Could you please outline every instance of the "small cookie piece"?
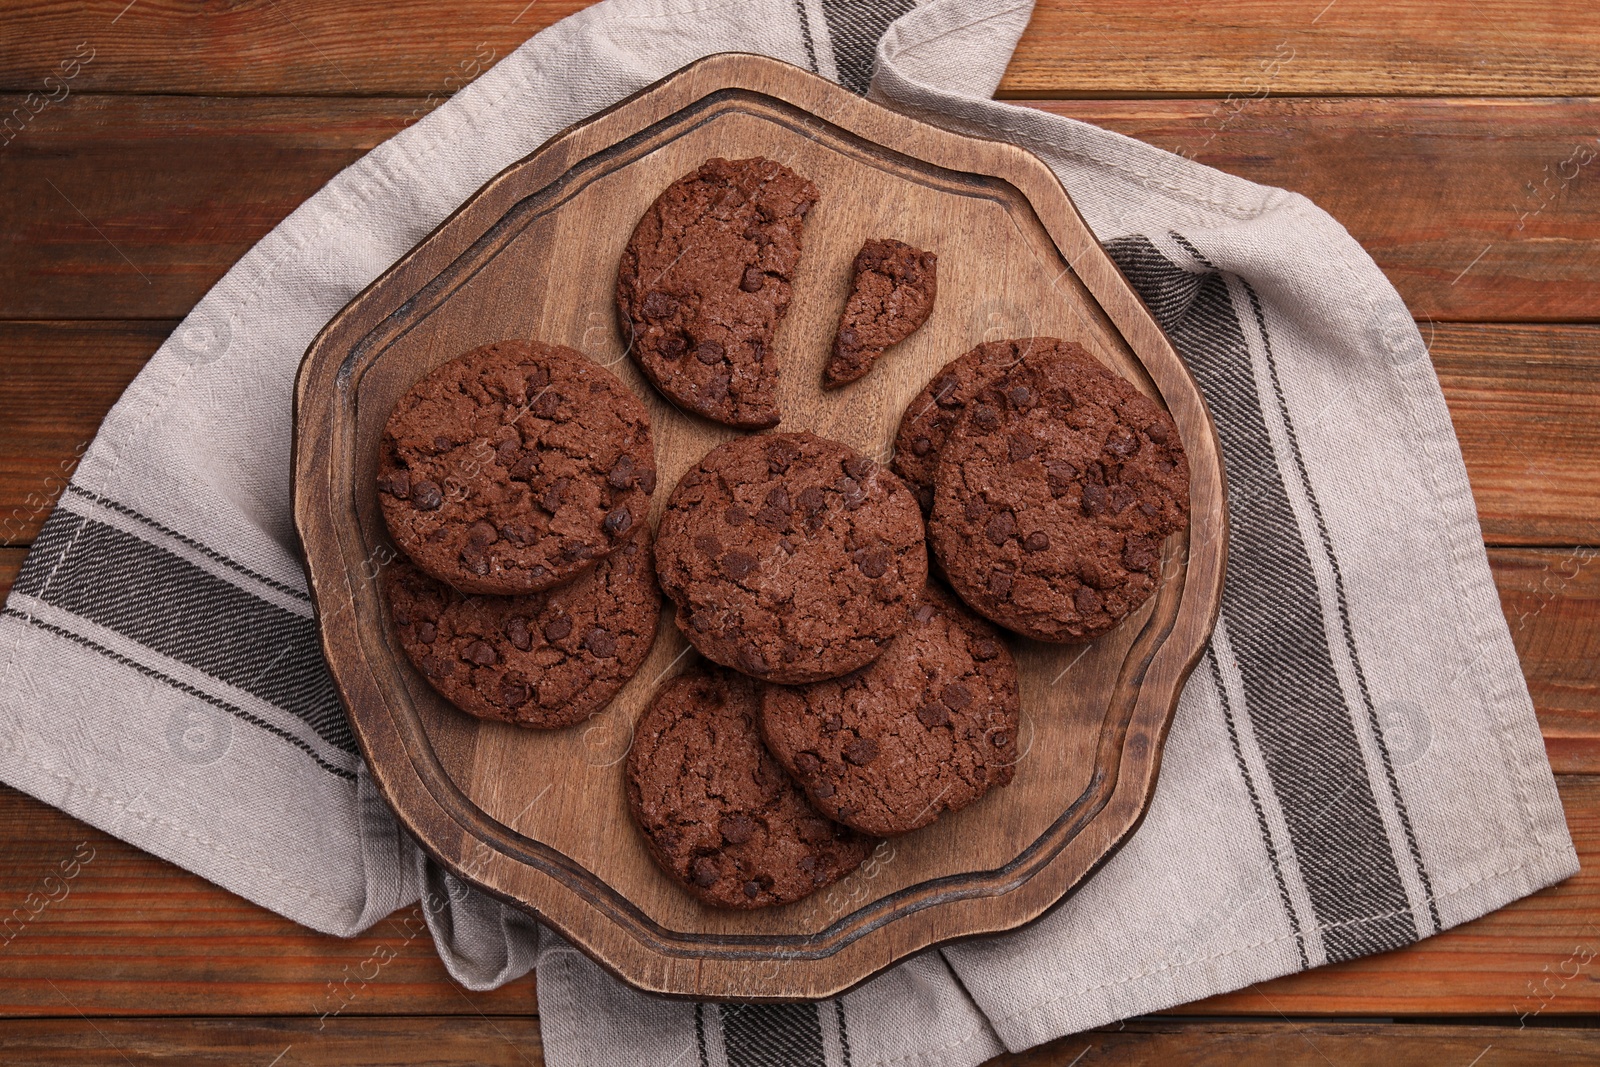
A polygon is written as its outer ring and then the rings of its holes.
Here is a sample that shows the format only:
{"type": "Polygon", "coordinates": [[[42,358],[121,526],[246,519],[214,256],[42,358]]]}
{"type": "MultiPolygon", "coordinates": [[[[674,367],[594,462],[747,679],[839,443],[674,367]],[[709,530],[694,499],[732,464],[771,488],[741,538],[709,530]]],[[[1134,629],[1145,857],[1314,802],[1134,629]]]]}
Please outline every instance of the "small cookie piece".
{"type": "Polygon", "coordinates": [[[643,663],[653,643],[662,606],[651,557],[648,525],[641,524],[637,533],[588,573],[552,591],[511,597],[463,595],[400,558],[386,570],[385,581],[391,619],[404,652],[432,686],[455,706],[477,717],[542,729],[560,728],[580,722],[604,707],[643,663]]]}
{"type": "Polygon", "coordinates": [[[681,479],[670,498],[658,532],[657,565],[662,588],[678,606],[677,626],[706,658],[772,682],[801,683],[841,675],[870,662],[907,624],[928,570],[921,514],[905,485],[892,473],[840,443],[804,433],[742,436],[715,448],[681,479]]]}
{"type": "Polygon", "coordinates": [[[1025,636],[1052,642],[1083,641],[1105,633],[1144,602],[1155,589],[1163,541],[1187,522],[1189,469],[1176,426],[1165,410],[1091,357],[1058,350],[1047,356],[1034,354],[990,382],[967,406],[967,413],[941,447],[929,528],[932,548],[958,594],[978,613],[1025,636]]]}
{"type": "Polygon", "coordinates": [[[886,349],[907,337],[928,320],[937,292],[937,255],[889,238],[867,240],[853,262],[853,287],[842,314],[831,357],[824,370],[824,387],[835,388],[863,377],[886,349]]]}
{"type": "Polygon", "coordinates": [[[1012,779],[1017,757],[1019,706],[1016,664],[997,631],[930,583],[913,615],[913,623],[870,665],[846,676],[800,687],[766,686],[758,726],[768,748],[801,786],[814,807],[829,818],[876,837],[902,834],[929,824],[946,811],[956,811],[1012,779]]]}
{"type": "Polygon", "coordinates": [[[1036,353],[1065,352],[1087,354],[1078,344],[1048,337],[1033,337],[983,343],[946,364],[906,407],[897,433],[892,467],[911,487],[926,514],[932,507],[934,479],[942,446],[963,415],[967,404],[990,380],[1036,353]]]}
{"type": "Polygon", "coordinates": [[[752,909],[792,902],[833,883],[862,864],[877,843],[820,816],[806,802],[800,790],[760,743],[754,721],[760,703],[756,683],[740,674],[713,667],[694,667],[664,685],[637,724],[627,764],[629,808],[644,835],[652,858],[668,875],[705,903],[722,908],[752,909]]]}
{"type": "Polygon", "coordinates": [[[647,377],[675,404],[712,420],[741,428],[767,428],[780,422],[776,396],[780,361],[772,350],[774,332],[790,303],[792,276],[801,253],[804,218],[819,196],[816,186],[778,163],[760,157],[734,161],[714,157],[668,187],[642,216],[621,257],[616,292],[621,325],[632,356],[647,377]]]}
{"type": "Polygon", "coordinates": [[[574,579],[621,545],[646,518],[657,475],[645,406],[613,375],[570,348],[513,340],[477,348],[438,367],[399,399],[386,425],[378,471],[379,502],[391,537],[420,569],[465,592],[502,594],[534,593],[574,579]]]}

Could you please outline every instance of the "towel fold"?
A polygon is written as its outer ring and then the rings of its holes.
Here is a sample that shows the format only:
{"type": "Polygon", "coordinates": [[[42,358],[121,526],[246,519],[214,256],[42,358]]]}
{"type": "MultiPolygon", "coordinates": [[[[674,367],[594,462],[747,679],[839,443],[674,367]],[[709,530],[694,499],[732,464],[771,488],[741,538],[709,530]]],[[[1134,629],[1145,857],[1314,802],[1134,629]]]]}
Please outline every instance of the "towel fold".
{"type": "Polygon", "coordinates": [[[555,1066],[635,1064],[971,1065],[1000,1052],[1310,967],[1399,947],[1481,915],[1576,872],[1577,863],[1529,698],[1492,582],[1458,444],[1425,347],[1400,298],[1352,237],[1302,196],[1237,179],[1113,133],[991,99],[1032,4],[895,0],[607,0],[543,31],[443,106],[345,170],[255,246],[190,313],[112,410],[30,553],[0,617],[0,779],[308,927],[347,937],[418,899],[449,971],[471,989],[493,988],[536,967],[546,1060],[555,1066]],[[370,780],[323,664],[290,516],[291,388],[301,356],[322,325],[494,174],[556,132],[703,55],[732,49],[781,57],[938,125],[1026,146],[1048,162],[1189,364],[1215,416],[1226,464],[1232,527],[1227,588],[1214,640],[1181,697],[1149,815],[1127,846],[1062,906],[1024,930],[925,952],[839,998],[814,1004],[701,1006],[634,993],[536,922],[436,869],[400,829],[370,780]]]}

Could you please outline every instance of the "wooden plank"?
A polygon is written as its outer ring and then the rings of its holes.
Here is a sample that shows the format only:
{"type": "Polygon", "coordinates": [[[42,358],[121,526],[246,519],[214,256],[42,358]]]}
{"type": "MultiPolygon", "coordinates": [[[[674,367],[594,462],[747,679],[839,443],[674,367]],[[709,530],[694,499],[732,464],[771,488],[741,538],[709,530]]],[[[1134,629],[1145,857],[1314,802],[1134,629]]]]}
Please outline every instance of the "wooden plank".
{"type": "MultiPolygon", "coordinates": [[[[424,100],[266,100],[75,96],[41,113],[1,152],[7,172],[7,196],[0,200],[0,318],[181,318],[251,246],[345,166],[402,128],[424,100]]],[[[0,98],[0,114],[18,98],[0,98]]]]}
{"type": "Polygon", "coordinates": [[[1600,328],[1505,325],[1423,325],[1422,330],[1451,411],[1487,542],[1501,544],[1600,545],[1600,419],[1600,328]]]}
{"type": "Polygon", "coordinates": [[[15,580],[27,551],[25,548],[7,547],[0,547],[0,604],[3,602],[15,580]]]}
{"type": "Polygon", "coordinates": [[[448,95],[541,29],[591,4],[594,0],[479,0],[449,5],[420,0],[280,0],[264,4],[180,5],[122,0],[83,0],[70,4],[25,0],[10,4],[0,34],[0,88],[17,92],[61,92],[43,79],[77,70],[65,86],[73,92],[268,94],[448,95]],[[73,56],[93,57],[73,69],[60,66],[73,56]]]}
{"type": "Polygon", "coordinates": [[[181,1063],[189,1067],[236,1067],[240,1064],[339,1067],[357,1063],[370,1067],[538,1067],[544,1063],[537,1018],[442,1017],[242,1018],[91,1019],[75,1016],[67,1018],[9,1020],[0,1032],[0,1061],[47,1067],[128,1063],[181,1063]]]}
{"type": "MultiPolygon", "coordinates": [[[[537,1020],[531,1018],[361,1017],[330,1020],[320,1028],[316,1019],[228,1017],[87,1020],[75,1018],[11,1020],[0,1035],[0,1056],[42,1067],[75,1067],[115,1062],[118,1054],[131,1062],[178,1061],[197,1067],[232,1067],[240,1063],[296,1065],[341,1065],[358,1062],[373,1067],[538,1066],[544,1063],[537,1020]]],[[[993,1058],[982,1067],[1090,1067],[1097,1064],[1140,1065],[1270,1063],[1293,1067],[1325,1067],[1326,1063],[1429,1067],[1442,1063],[1466,1064],[1492,1048],[1494,1065],[1544,1067],[1553,1062],[1579,1062],[1600,1056],[1600,1030],[1542,1027],[1422,1025],[1301,1020],[1242,1022],[1153,1017],[1062,1038],[1023,1053],[993,1058]]]]}
{"type": "MultiPolygon", "coordinates": [[[[1461,443],[1485,536],[1491,544],[1600,545],[1600,425],[1592,415],[1600,404],[1600,328],[1586,326],[1423,324],[1461,443]]],[[[28,544],[60,488],[59,478],[124,387],[173,326],[170,322],[112,323],[0,323],[0,365],[7,367],[7,387],[0,391],[0,543],[28,544]]]]}
{"type": "Polygon", "coordinates": [[[1275,95],[1593,95],[1600,86],[1600,22],[1589,0],[1557,0],[1534,7],[1512,0],[1483,0],[1470,6],[1433,4],[1423,0],[1237,0],[1228,4],[1127,3],[1116,0],[1048,0],[1039,4],[1001,85],[1002,95],[1128,97],[1150,95],[1183,96],[1269,92],[1275,95]]]}
{"type": "Polygon", "coordinates": [[[1600,549],[1588,548],[1549,550],[1494,549],[1489,556],[1503,606],[1538,715],[1550,760],[1559,773],[1600,773],[1600,549]]]}
{"type": "MultiPolygon", "coordinates": [[[[1600,150],[1600,100],[1244,100],[1086,101],[1043,103],[1045,110],[1095,122],[1248,178],[1301,191],[1332,212],[1376,258],[1419,319],[1576,321],[1600,316],[1593,298],[1600,276],[1600,163],[1578,164],[1600,150]]],[[[258,239],[335,174],[430,105],[424,99],[115,97],[76,95],[41,112],[0,154],[8,171],[7,196],[0,200],[0,318],[180,317],[258,239]]],[[[21,100],[0,97],[0,113],[21,100]]]]}
{"type": "Polygon", "coordinates": [[[1066,1037],[1021,1054],[997,1057],[983,1067],[1093,1067],[1104,1064],[1132,1067],[1167,1067],[1172,1064],[1213,1067],[1260,1063],[1283,1067],[1327,1067],[1331,1064],[1394,1067],[1436,1067],[1441,1064],[1546,1067],[1552,1063],[1591,1062],[1600,1056],[1600,1031],[1592,1029],[1518,1028],[1510,1026],[1442,1026],[1370,1022],[1352,1023],[1312,1020],[1278,1020],[1266,1022],[1192,1021],[1155,1017],[1066,1037]]]}
{"type": "Polygon", "coordinates": [[[1221,100],[1142,101],[1056,101],[1031,106],[1100,125],[1243,177],[1305,194],[1344,225],[1383,269],[1418,319],[1576,321],[1600,317],[1600,164],[1600,99],[1544,100],[1284,99],[1246,96],[1221,100]]]}
{"type": "Polygon", "coordinates": [[[1401,950],[1299,973],[1177,1009],[1194,1015],[1366,1015],[1371,1016],[1496,1015],[1545,1022],[1560,1016],[1600,1012],[1600,869],[1600,777],[1564,776],[1556,779],[1582,870],[1572,878],[1475,921],[1401,950]]]}
{"type": "Polygon", "coordinates": [[[125,322],[117,323],[0,323],[0,364],[5,367],[5,386],[0,391],[0,545],[28,544],[52,508],[107,411],[172,328],[171,322],[125,322]]]}
{"type": "MultiPolygon", "coordinates": [[[[525,1015],[533,1010],[533,979],[527,977],[491,994],[465,993],[449,980],[418,924],[417,908],[405,909],[358,938],[342,940],[312,933],[8,788],[0,788],[0,922],[12,917],[0,955],[0,1016],[259,1014],[438,1014],[525,1015]],[[61,863],[86,858],[62,890],[61,863]],[[30,894],[59,898],[43,907],[30,894]]],[[[1600,791],[1600,777],[1568,776],[1557,779],[1583,868],[1577,876],[1500,911],[1404,950],[1295,975],[1179,1009],[1197,1015],[1524,1015],[1539,1021],[1600,1011],[1600,791]]]]}
{"type": "MultiPolygon", "coordinates": [[[[1486,0],[1468,7],[1433,4],[1423,0],[1245,0],[1227,5],[1131,4],[1115,0],[1040,0],[1001,86],[1001,94],[1041,96],[1201,95],[1269,90],[1277,94],[1353,94],[1579,95],[1600,92],[1596,18],[1587,0],[1549,0],[1533,8],[1514,0],[1486,0]]],[[[182,5],[94,0],[68,5],[28,0],[10,5],[0,38],[0,88],[32,92],[86,41],[95,57],[71,83],[78,91],[226,93],[419,94],[448,91],[480,54],[505,55],[538,29],[586,5],[580,0],[481,0],[446,6],[419,0],[339,2],[335,0],[289,0],[261,5],[182,5]]]]}
{"type": "Polygon", "coordinates": [[[448,977],[433,948],[417,905],[398,911],[359,937],[343,940],[310,931],[81,823],[8,787],[0,789],[0,1016],[167,1014],[296,1014],[317,1018],[362,1014],[526,1015],[536,1010],[531,976],[489,993],[465,992],[448,977]]]}

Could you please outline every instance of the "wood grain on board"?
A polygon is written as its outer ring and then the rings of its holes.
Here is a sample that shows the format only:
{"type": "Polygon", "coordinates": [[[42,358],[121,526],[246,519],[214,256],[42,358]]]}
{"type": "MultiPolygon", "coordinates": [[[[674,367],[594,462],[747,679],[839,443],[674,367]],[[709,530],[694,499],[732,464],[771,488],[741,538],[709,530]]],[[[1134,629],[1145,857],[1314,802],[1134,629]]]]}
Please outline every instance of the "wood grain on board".
{"type": "MultiPolygon", "coordinates": [[[[1237,0],[1229,4],[1131,4],[1113,0],[1040,0],[1000,86],[1000,95],[1066,97],[1216,96],[1267,91],[1280,95],[1579,95],[1600,93],[1600,31],[1588,0],[1484,0],[1467,6],[1418,0],[1237,0]]],[[[161,0],[84,0],[68,5],[38,0],[12,2],[0,31],[0,88],[33,92],[84,42],[96,51],[73,83],[82,91],[359,95],[444,93],[458,84],[480,54],[506,55],[536,30],[588,5],[576,0],[478,0],[446,5],[420,0],[278,0],[272,3],[190,5],[161,0]]]]}
{"type": "MultiPolygon", "coordinates": [[[[1254,99],[1043,102],[1029,105],[1106,126],[1244,177],[1304,193],[1345,225],[1388,275],[1417,319],[1575,321],[1600,317],[1600,159],[1579,167],[1585,148],[1600,154],[1600,100],[1254,99]]],[[[8,194],[0,200],[0,318],[179,318],[258,239],[344,167],[438,102],[419,99],[161,97],[76,95],[43,111],[0,154],[8,194]]],[[[0,97],[0,112],[19,100],[0,97]]]]}
{"type": "Polygon", "coordinates": [[[486,185],[461,210],[335,317],[308,351],[296,384],[295,518],[320,616],[326,660],[378,785],[403,822],[431,854],[487,889],[536,909],[542,919],[639,988],[711,999],[814,998],[844,991],[903,957],[948,939],[1017,927],[1058,902],[1126,836],[1145,809],[1176,697],[1205,644],[1219,604],[1227,523],[1218,443],[1198,385],[1039,159],[1011,146],[944,131],[868,102],[825,80],[759,56],[709,57],[560,137],[486,185]],[[671,181],[715,155],[772,157],[811,177],[823,192],[806,218],[806,251],[793,280],[794,299],[771,347],[786,363],[777,391],[786,429],[820,433],[875,457],[885,455],[906,405],[953,354],[1021,331],[1067,336],[1162,400],[1183,438],[1190,475],[1189,528],[1171,540],[1155,594],[1134,616],[1085,647],[1016,642],[1026,752],[1010,785],[934,826],[887,842],[860,870],[797,906],[752,912],[708,909],[664,877],[641,848],[616,848],[611,828],[630,819],[616,768],[639,713],[687,647],[670,621],[641,669],[584,731],[532,731],[468,722],[432,690],[379,628],[357,623],[385,615],[369,563],[389,543],[373,482],[385,414],[415,382],[451,355],[503,336],[531,336],[581,347],[641,396],[650,413],[660,485],[669,486],[730,432],[686,415],[649,386],[627,356],[606,287],[636,221],[671,181]],[[824,392],[820,373],[849,279],[834,268],[883,231],[936,250],[949,232],[963,233],[966,252],[941,266],[940,299],[927,323],[848,391],[824,392]],[[532,764],[546,769],[537,781],[511,771],[532,764]],[[568,250],[552,270],[549,248],[568,250]]]}

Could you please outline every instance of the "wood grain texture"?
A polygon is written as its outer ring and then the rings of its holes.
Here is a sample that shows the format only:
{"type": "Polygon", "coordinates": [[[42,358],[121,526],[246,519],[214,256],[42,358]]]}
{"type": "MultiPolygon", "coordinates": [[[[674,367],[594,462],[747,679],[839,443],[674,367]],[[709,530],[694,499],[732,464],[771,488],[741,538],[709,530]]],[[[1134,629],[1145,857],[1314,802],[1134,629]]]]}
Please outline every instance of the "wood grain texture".
{"type": "Polygon", "coordinates": [[[4,368],[4,384],[0,388],[0,545],[28,544],[47,517],[107,411],[171,329],[172,323],[125,322],[117,323],[0,323],[0,367],[4,368]]]}
{"type": "Polygon", "coordinates": [[[1498,543],[1600,545],[1600,419],[1600,328],[1584,326],[1551,329],[1523,325],[1463,326],[1447,329],[1423,325],[1422,332],[1450,406],[1486,539],[1498,543]]]}
{"type": "MultiPolygon", "coordinates": [[[[1558,168],[1599,131],[1593,100],[1396,99],[1407,94],[1473,93],[1486,97],[1600,95],[1594,7],[1585,0],[1529,5],[1250,0],[1209,7],[1042,0],[1001,88],[1003,97],[1079,97],[1048,106],[1316,198],[1369,249],[1420,319],[1595,321],[1597,249],[1594,165],[1565,182],[1558,168]],[[1391,94],[1390,100],[1294,100],[1293,95],[1391,94]],[[1099,100],[1150,95],[1212,97],[1208,100],[1099,100]]],[[[0,152],[0,318],[176,318],[248,247],[344,165],[466,80],[484,53],[504,54],[534,28],[585,5],[574,0],[356,3],[280,0],[267,4],[17,0],[0,21],[0,91],[37,92],[81,42],[96,51],[65,103],[49,106],[0,152]],[[83,96],[98,85],[107,92],[405,94],[406,99],[177,99],[83,96]]],[[[276,1013],[300,1019],[127,1020],[131,1059],[270,1063],[329,1000],[328,982],[402,936],[336,940],[309,933],[7,789],[0,792],[0,908],[16,907],[39,887],[28,879],[87,839],[101,849],[67,901],[29,924],[30,955],[20,961],[0,947],[0,1059],[71,1063],[120,1062],[43,979],[51,979],[107,1028],[105,1013],[276,1013]],[[91,898],[121,888],[104,908],[91,898]]],[[[1534,1028],[1600,1010],[1592,953],[1600,890],[1589,883],[1600,848],[1600,789],[1592,778],[1559,780],[1585,870],[1566,885],[1412,949],[1267,984],[1193,1009],[1269,1016],[1271,1023],[1162,1019],[1072,1038],[991,1065],[1247,1062],[1404,1064],[1595,1061],[1594,1032],[1534,1028]],[[1512,1023],[1495,1030],[1278,1021],[1277,1011],[1438,1015],[1484,1012],[1512,1023]]],[[[1592,519],[1593,421],[1570,423],[1593,392],[1592,334],[1512,327],[1510,333],[1427,326],[1489,540],[1554,545],[1592,519]]],[[[488,997],[459,992],[422,942],[414,942],[337,1018],[335,1043],[300,1042],[281,1062],[502,1062],[487,1022],[513,1036],[533,1065],[532,978],[488,997]],[[456,1014],[443,1023],[386,1013],[456,1014]]],[[[1491,563],[1557,770],[1595,771],[1596,571],[1582,552],[1557,548],[1492,550],[1491,563]]],[[[0,412],[0,516],[12,514],[93,426],[138,357],[130,354],[78,398],[50,389],[0,412]],[[12,435],[18,414],[33,428],[12,435]]],[[[0,323],[0,409],[26,389],[35,347],[0,323]]],[[[78,368],[94,351],[70,338],[95,326],[52,324],[36,344],[74,380],[103,373],[78,368]]],[[[0,547],[0,596],[9,586],[23,552],[0,547]]],[[[158,344],[170,322],[127,349],[158,344]]]]}
{"type": "Polygon", "coordinates": [[[1385,272],[1417,319],[1574,321],[1600,318],[1600,98],[1524,100],[1263,98],[1247,96],[1220,100],[1130,101],[1053,101],[1029,105],[1115,130],[1239,176],[1304,194],[1342,223],[1385,272]]]}
{"type": "Polygon", "coordinates": [[[1002,81],[1001,95],[1067,97],[1197,96],[1269,92],[1275,95],[1592,95],[1600,90],[1600,22],[1588,0],[1557,0],[1530,5],[1513,0],[1489,0],[1469,6],[1437,4],[1422,0],[1235,0],[1227,4],[1146,5],[1107,0],[1047,0],[1039,5],[1002,81]]]}
{"type": "MultiPolygon", "coordinates": [[[[1590,326],[1420,324],[1430,348],[1462,447],[1486,541],[1506,545],[1600,545],[1600,431],[1592,414],[1600,404],[1600,330],[1590,326]]],[[[7,367],[7,383],[0,396],[0,542],[29,544],[60,486],[52,480],[93,435],[102,416],[175,323],[159,322],[0,323],[0,365],[7,367]]]]}
{"type": "MultiPolygon", "coordinates": [[[[1522,669],[1532,696],[1553,770],[1559,774],[1600,774],[1600,549],[1590,547],[1532,549],[1490,548],[1489,560],[1522,669]]],[[[25,548],[0,548],[0,601],[8,591],[24,558],[25,548]]]]}
{"type": "Polygon", "coordinates": [[[1593,547],[1535,550],[1499,549],[1490,551],[1490,562],[1513,639],[1532,696],[1551,763],[1558,773],[1600,773],[1600,549],[1593,547]]]}
{"type": "Polygon", "coordinates": [[[1283,1067],[1435,1067],[1444,1063],[1468,1067],[1475,1062],[1510,1067],[1547,1067],[1551,1064],[1591,1062],[1600,1055],[1600,1031],[1590,1029],[1516,1028],[1509,1026],[1446,1026],[1300,1020],[1241,1022],[1148,1018],[1131,1021],[1122,1028],[1109,1027],[1063,1038],[1021,1054],[996,1057],[983,1067],[1166,1067],[1175,1063],[1193,1067],[1232,1067],[1239,1064],[1267,1064],[1283,1067]]]}
{"type": "Polygon", "coordinates": [[[18,547],[0,547],[0,601],[4,600],[14,582],[23,560],[26,555],[27,549],[18,547]]]}
{"type": "Polygon", "coordinates": [[[592,4],[593,0],[479,0],[450,5],[422,0],[273,0],[267,3],[193,5],[174,0],[83,0],[70,4],[23,0],[10,4],[0,30],[0,88],[16,92],[49,91],[43,79],[61,74],[59,63],[87,43],[94,56],[68,84],[75,92],[268,94],[447,95],[479,74],[484,64],[509,53],[537,31],[592,4]]]}
{"type": "Polygon", "coordinates": [[[344,1067],[351,1064],[384,1067],[542,1067],[544,1060],[537,1018],[410,1017],[244,1018],[87,1019],[83,1018],[10,1020],[0,1031],[0,1061],[34,1067],[70,1067],[127,1063],[180,1063],[188,1067],[236,1067],[244,1063],[260,1067],[344,1067]]]}
{"type": "MultiPolygon", "coordinates": [[[[180,318],[258,240],[349,163],[400,130],[424,100],[313,100],[75,96],[42,112],[0,152],[8,194],[0,200],[0,319],[180,318]]],[[[0,112],[18,102],[0,98],[0,112]]]]}
{"type": "MultiPolygon", "coordinates": [[[[1246,98],[1236,101],[1073,101],[1034,105],[1143,139],[1252,180],[1286,187],[1309,196],[1341,221],[1374,257],[1419,319],[1576,321],[1600,316],[1593,294],[1600,285],[1600,158],[1580,168],[1572,154],[1586,146],[1600,153],[1600,100],[1367,100],[1246,98]]],[[[0,318],[180,317],[259,238],[345,166],[398,130],[428,102],[423,99],[152,97],[76,95],[40,113],[0,154],[9,194],[0,200],[0,318]]]]}
{"type": "Polygon", "coordinates": [[[798,68],[756,56],[708,57],[564,134],[487,184],[450,219],[335,317],[309,349],[296,386],[295,515],[318,608],[326,657],[374,777],[403,822],[431,854],[475,883],[528,908],[627,981],[655,992],[723,999],[811,999],[846,989],[905,956],[944,940],[1017,927],[1057,902],[1133,830],[1148,801],[1172,709],[1216,618],[1227,542],[1221,466],[1211,420],[1190,373],[1040,160],[1012,146],[960,136],[884,109],[798,68]],[[981,340],[1037,334],[1069,337],[1167,406],[1185,443],[1191,479],[1189,529],[1169,540],[1164,571],[1153,599],[1116,629],[1085,647],[1016,642],[1024,723],[1016,779],[980,804],[884,845],[858,872],[799,906],[742,913],[707,908],[667,881],[640,847],[619,847],[614,828],[629,822],[619,764],[637,717],[660,680],[676,672],[686,646],[666,617],[652,655],[611,703],[582,730],[538,732],[469,720],[447,705],[407,663],[379,620],[385,616],[371,562],[391,552],[373,487],[384,422],[398,397],[449,356],[504,336],[571,344],[613,371],[647,404],[661,487],[669,487],[729,431],[687,416],[643,382],[616,326],[608,283],[635,222],[666,185],[715,156],[768,156],[792,166],[823,190],[810,215],[791,308],[772,345],[785,367],[777,392],[786,428],[820,432],[872,456],[886,456],[904,407],[949,358],[981,340]],[[941,269],[940,298],[929,321],[873,373],[840,393],[823,394],[820,371],[849,280],[836,270],[867,238],[888,231],[935,250],[951,231],[963,234],[969,251],[941,269]],[[538,781],[512,771],[529,765],[548,769],[538,781]],[[556,270],[549,249],[565,250],[556,270]]]}
{"type": "MultiPolygon", "coordinates": [[[[540,1067],[544,1062],[536,1019],[341,1018],[318,1030],[316,1020],[288,1018],[100,1019],[35,1019],[11,1021],[0,1035],[0,1056],[41,1067],[75,1067],[115,1062],[118,1054],[133,1062],[181,1062],[202,1067],[229,1067],[241,1063],[267,1064],[280,1054],[283,1065],[340,1065],[359,1062],[370,1067],[514,1067],[540,1067]]],[[[1450,1026],[1316,1021],[1230,1022],[1155,1018],[1132,1021],[1121,1029],[1105,1028],[1063,1038],[1022,1054],[997,1056],[982,1067],[1072,1067],[1114,1063],[1121,1067],[1163,1067],[1175,1063],[1206,1067],[1255,1062],[1295,1067],[1321,1067],[1330,1062],[1346,1067],[1433,1067],[1441,1063],[1465,1064],[1492,1048],[1494,1065],[1533,1067],[1589,1061],[1600,1055],[1600,1031],[1568,1028],[1516,1028],[1508,1026],[1450,1026]]]]}
{"type": "Polygon", "coordinates": [[[486,994],[464,991],[449,978],[433,947],[418,905],[398,911],[358,937],[344,940],[310,931],[5,786],[0,791],[0,1016],[162,1014],[291,1014],[318,1017],[369,1014],[525,1015],[535,1010],[531,976],[486,994]],[[62,887],[60,863],[79,856],[79,873],[62,887]]]}
{"type": "Polygon", "coordinates": [[[1564,776],[1556,779],[1582,870],[1572,878],[1467,924],[1401,950],[1303,972],[1174,1009],[1176,1013],[1195,1015],[1362,1015],[1375,1016],[1477,1014],[1547,1021],[1557,1016],[1600,1013],[1600,831],[1600,777],[1564,776]]]}
{"type": "MultiPolygon", "coordinates": [[[[123,1056],[130,1062],[180,1062],[198,1067],[233,1067],[239,1063],[297,1065],[332,1067],[359,1062],[367,1067],[541,1067],[545,1061],[535,1018],[423,1017],[339,1018],[319,1027],[318,1020],[301,1018],[31,1019],[9,1021],[0,1035],[0,1054],[9,1062],[51,1067],[97,1067],[123,1056]]],[[[1145,1018],[1060,1039],[1024,1053],[993,1058],[982,1067],[1077,1067],[1081,1065],[1229,1067],[1241,1063],[1270,1063],[1287,1067],[1365,1067],[1435,1067],[1440,1063],[1467,1064],[1492,1048],[1496,1067],[1546,1067],[1550,1064],[1586,1062],[1600,1056],[1600,1030],[1575,1028],[1417,1025],[1306,1020],[1255,1022],[1145,1018]]]]}
{"type": "MultiPolygon", "coordinates": [[[[1532,6],[1513,0],[1491,0],[1466,7],[1411,0],[1238,0],[1227,5],[1185,5],[1178,9],[1106,0],[1040,0],[1001,85],[1002,96],[1198,96],[1269,91],[1279,95],[1579,95],[1600,93],[1600,31],[1587,0],[1549,0],[1532,6]]],[[[132,93],[415,94],[446,91],[467,74],[480,50],[504,56],[536,30],[587,5],[577,0],[476,0],[449,6],[416,1],[277,0],[273,3],[193,6],[169,0],[87,0],[69,5],[23,0],[10,5],[0,32],[0,89],[33,92],[82,41],[98,51],[73,84],[81,89],[132,93]]]]}
{"type": "MultiPolygon", "coordinates": [[[[401,910],[360,937],[343,940],[308,931],[8,788],[0,787],[0,919],[18,909],[82,842],[95,851],[63,901],[45,908],[0,950],[0,1018],[165,1015],[296,1015],[313,1017],[340,1008],[338,1016],[428,1014],[498,1017],[534,1012],[532,975],[489,994],[465,993],[448,978],[425,933],[414,937],[416,908],[401,910]],[[370,982],[358,977],[389,952],[396,954],[370,982]]],[[[1583,870],[1571,879],[1486,917],[1399,951],[1306,972],[1178,1009],[1199,1016],[1239,1015],[1492,1016],[1510,1019],[1527,1012],[1530,1026],[1600,1010],[1600,777],[1564,776],[1557,780],[1583,870]]]]}

